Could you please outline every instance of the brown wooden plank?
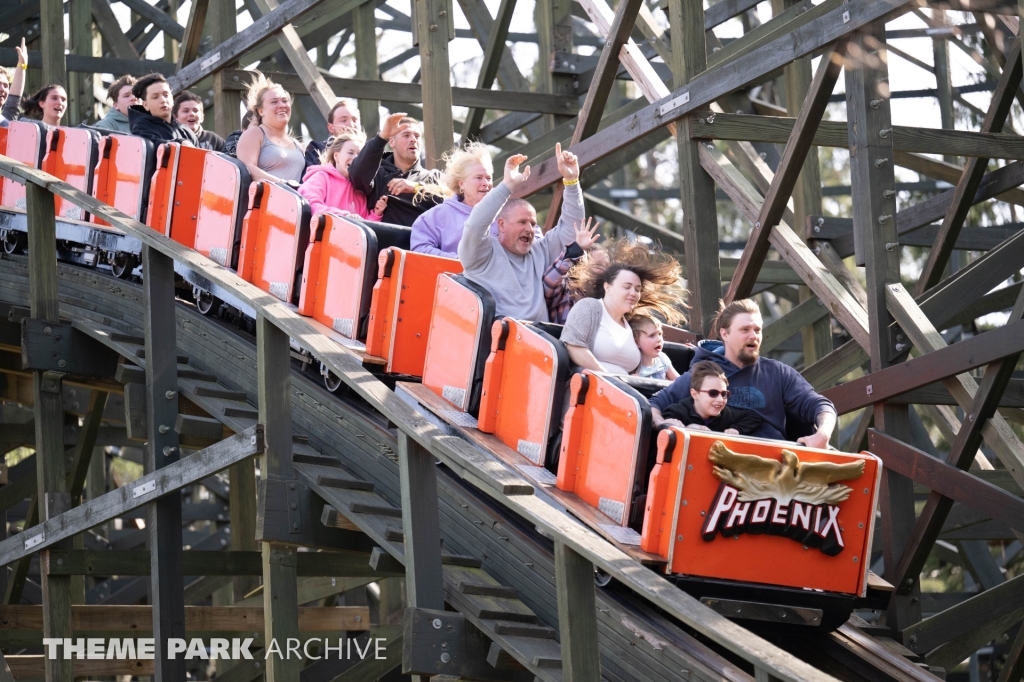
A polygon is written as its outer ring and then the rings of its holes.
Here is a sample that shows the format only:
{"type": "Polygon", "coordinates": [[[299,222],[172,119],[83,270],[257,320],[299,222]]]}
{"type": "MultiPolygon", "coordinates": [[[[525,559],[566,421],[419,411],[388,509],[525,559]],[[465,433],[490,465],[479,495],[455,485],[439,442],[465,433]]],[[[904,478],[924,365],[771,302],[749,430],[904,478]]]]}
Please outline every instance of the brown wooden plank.
{"type": "Polygon", "coordinates": [[[742,254],[725,296],[726,303],[749,296],[757,279],[757,273],[770,248],[769,234],[782,219],[784,210],[798,179],[808,152],[812,146],[814,134],[824,113],[835,85],[842,71],[847,42],[843,39],[824,53],[799,113],[781,160],[742,254]]]}
{"type": "Polygon", "coordinates": [[[963,373],[1024,350],[1024,320],[983,333],[942,349],[876,372],[824,391],[823,395],[832,400],[840,415],[882,401],[901,393],[924,386],[947,377],[963,373]]]}
{"type": "MultiPolygon", "coordinates": [[[[929,253],[916,288],[916,293],[921,294],[939,282],[971,205],[971,201],[980,183],[988,162],[988,158],[970,158],[966,163],[960,179],[954,191],[952,205],[944,220],[932,248],[929,253]]],[[[982,132],[1000,132],[1005,123],[1022,78],[1021,43],[1019,36],[1007,52],[1007,63],[993,92],[991,103],[981,128],[982,132]]]]}

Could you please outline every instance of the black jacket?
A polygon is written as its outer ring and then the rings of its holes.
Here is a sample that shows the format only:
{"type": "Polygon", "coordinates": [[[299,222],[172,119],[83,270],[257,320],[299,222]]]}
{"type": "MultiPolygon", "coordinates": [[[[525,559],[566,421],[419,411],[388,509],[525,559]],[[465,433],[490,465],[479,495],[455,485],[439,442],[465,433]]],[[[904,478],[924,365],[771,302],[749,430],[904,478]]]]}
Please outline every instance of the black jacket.
{"type": "Polygon", "coordinates": [[[169,122],[152,115],[139,105],[132,105],[129,110],[129,122],[132,134],[152,141],[156,144],[167,142],[179,142],[188,141],[194,146],[199,146],[198,140],[193,132],[184,126],[174,121],[169,122]]]}
{"type": "MultiPolygon", "coordinates": [[[[368,208],[372,209],[380,198],[388,194],[388,183],[395,178],[402,178],[414,182],[438,184],[440,177],[440,170],[426,170],[419,162],[404,174],[393,162],[393,153],[383,153],[387,142],[378,135],[374,135],[367,142],[360,153],[353,161],[349,169],[349,178],[355,188],[367,197],[368,208]]],[[[410,227],[418,216],[436,205],[442,203],[442,198],[425,197],[414,204],[413,200],[415,195],[410,192],[391,196],[381,221],[410,227]]]]}
{"type": "Polygon", "coordinates": [[[732,408],[727,405],[717,417],[707,422],[697,413],[692,397],[688,397],[681,401],[670,405],[662,414],[665,419],[677,419],[685,425],[695,424],[704,425],[716,432],[722,432],[730,428],[735,429],[742,435],[749,435],[755,432],[761,424],[762,418],[753,410],[738,408],[732,408]]]}
{"type": "Polygon", "coordinates": [[[323,142],[315,140],[310,141],[307,146],[304,153],[306,161],[307,167],[318,165],[322,165],[321,155],[333,138],[329,138],[323,142]]]}

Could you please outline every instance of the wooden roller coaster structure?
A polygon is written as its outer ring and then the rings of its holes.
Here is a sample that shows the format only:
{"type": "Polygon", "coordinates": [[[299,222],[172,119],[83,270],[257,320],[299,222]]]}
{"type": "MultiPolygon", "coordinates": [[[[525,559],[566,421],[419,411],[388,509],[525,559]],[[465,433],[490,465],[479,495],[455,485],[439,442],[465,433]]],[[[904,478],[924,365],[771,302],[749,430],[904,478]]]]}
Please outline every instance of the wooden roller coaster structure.
{"type": "MultiPolygon", "coordinates": [[[[28,253],[0,260],[2,445],[33,447],[35,457],[7,469],[0,505],[23,529],[0,543],[5,575],[0,680],[129,675],[184,681],[188,663],[164,656],[169,637],[257,634],[255,647],[325,635],[387,642],[381,659],[306,661],[283,657],[226,662],[218,680],[381,679],[396,672],[477,680],[924,680],[938,677],[995,640],[988,673],[994,682],[1017,682],[1024,671],[1024,589],[1000,569],[1019,565],[1024,518],[1019,356],[1024,347],[1024,239],[1019,226],[964,227],[972,206],[991,199],[1022,205],[1024,145],[1008,128],[1013,102],[1022,96],[1018,6],[1001,0],[772,2],[773,19],[755,26],[756,0],[669,0],[665,3],[537,0],[535,36],[509,34],[515,1],[503,0],[493,18],[483,2],[459,1],[484,55],[475,89],[451,87],[448,44],[460,35],[449,0],[414,0],[412,18],[380,2],[300,0],[246,2],[252,25],[237,31],[235,2],[194,0],[185,27],[161,4],[124,0],[138,20],[124,31],[106,0],[70,1],[71,51],[66,55],[60,0],[29,0],[0,11],[8,41],[29,35],[31,79],[69,84],[71,124],[86,119],[97,72],[166,72],[175,90],[210,87],[218,132],[231,132],[245,76],[236,65],[257,62],[299,96],[296,106],[312,135],[339,93],[359,99],[365,127],[376,127],[379,106],[423,114],[427,163],[434,164],[460,133],[530,157],[534,172],[520,192],[554,219],[562,196],[550,150],[558,140],[580,157],[587,210],[680,254],[690,291],[691,331],[705,336],[719,302],[769,292],[794,304],[766,326],[765,353],[802,333],[802,374],[845,414],[860,412],[841,438],[843,451],[869,450],[881,462],[878,517],[866,563],[878,567],[893,593],[884,610],[860,612],[832,633],[795,634],[763,626],[750,631],[645,567],[640,558],[552,504],[541,483],[493,456],[466,427],[435,418],[414,389],[394,391],[317,323],[225,267],[49,173],[0,156],[4,190],[20,192],[25,230],[28,253]],[[601,196],[603,178],[672,136],[683,217],[677,231],[645,221],[601,196]],[[58,237],[57,223],[87,213],[139,244],[143,284],[107,276],[58,237]],[[889,65],[894,55],[936,75],[943,130],[892,125],[889,65]],[[38,656],[43,637],[115,637],[152,631],[156,659],[93,661],[38,656]],[[949,44],[976,57],[994,81],[978,131],[953,130],[953,104],[976,110],[949,82],[949,44]],[[375,29],[411,31],[421,63],[418,85],[382,82],[375,29]],[[849,148],[850,218],[824,217],[817,146],[849,148]],[[183,270],[251,315],[250,334],[205,316],[174,295],[183,270]],[[95,446],[145,442],[142,478],[108,492],[95,446]],[[963,567],[981,589],[954,595],[924,591],[921,571],[931,556],[963,567]],[[739,258],[724,257],[715,191],[721,191],[750,227],[739,258]],[[946,184],[928,200],[898,203],[896,164],[946,184]],[[145,513],[145,530],[121,551],[88,530],[145,513]],[[535,92],[509,57],[508,40],[535,40],[541,55],[535,92]],[[298,371],[293,360],[318,363],[348,392],[340,400],[298,371]],[[887,44],[905,36],[934,40],[934,67],[887,44]],[[342,606],[300,606],[360,590],[375,582],[379,614],[356,598],[342,606]],[[356,80],[325,75],[350,38],[355,41],[356,80]],[[844,75],[847,123],[823,120],[839,76],[844,75]],[[989,313],[1005,313],[1001,327],[963,338],[962,330],[989,313]],[[920,427],[920,408],[950,444],[939,453],[920,427]],[[139,53],[162,31],[168,61],[139,60],[139,53]],[[629,79],[643,97],[617,107],[615,80],[629,79]],[[927,246],[920,274],[901,265],[906,247],[927,246]],[[751,93],[769,82],[784,91],[784,109],[751,93]],[[724,42],[715,28],[741,16],[745,36],[724,42]],[[909,12],[923,20],[927,31],[885,28],[909,12]],[[957,28],[943,24],[944,11],[971,13],[977,23],[957,28]],[[182,502],[181,492],[200,486],[218,503],[182,502]],[[94,23],[112,56],[92,54],[94,23]],[[207,536],[182,528],[195,520],[211,521],[207,536]],[[599,47],[591,58],[574,53],[574,41],[599,47]],[[961,268],[954,251],[982,253],[961,268]],[[470,107],[463,121],[453,121],[453,105],[470,107]],[[964,156],[963,166],[923,155],[964,156]],[[595,570],[614,584],[595,588],[595,570]]],[[[13,50],[0,45],[0,62],[13,62],[13,50]]]]}

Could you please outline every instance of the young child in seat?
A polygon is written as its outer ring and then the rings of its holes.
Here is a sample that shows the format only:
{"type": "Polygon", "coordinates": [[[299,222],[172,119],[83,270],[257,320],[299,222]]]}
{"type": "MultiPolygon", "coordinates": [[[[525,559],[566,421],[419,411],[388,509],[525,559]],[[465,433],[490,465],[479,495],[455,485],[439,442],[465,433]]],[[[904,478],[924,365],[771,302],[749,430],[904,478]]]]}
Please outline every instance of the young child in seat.
{"type": "Polygon", "coordinates": [[[690,366],[691,382],[690,397],[669,406],[662,414],[667,419],[673,419],[686,428],[736,435],[747,435],[753,433],[761,425],[762,417],[753,410],[728,407],[727,402],[729,396],[728,381],[721,367],[712,361],[705,360],[690,366]]]}
{"type": "Polygon", "coordinates": [[[637,373],[639,377],[663,380],[675,380],[679,375],[668,357],[662,350],[664,346],[664,337],[661,325],[659,321],[649,316],[641,314],[630,317],[629,323],[633,333],[634,339],[641,353],[642,360],[637,373]]]}
{"type": "Polygon", "coordinates": [[[360,151],[365,142],[365,134],[354,130],[346,129],[334,137],[322,155],[322,164],[308,168],[298,191],[309,202],[312,213],[331,212],[343,215],[355,215],[371,221],[380,221],[387,204],[387,196],[382,197],[371,212],[368,207],[366,197],[351,184],[349,177],[349,167],[360,151]]]}

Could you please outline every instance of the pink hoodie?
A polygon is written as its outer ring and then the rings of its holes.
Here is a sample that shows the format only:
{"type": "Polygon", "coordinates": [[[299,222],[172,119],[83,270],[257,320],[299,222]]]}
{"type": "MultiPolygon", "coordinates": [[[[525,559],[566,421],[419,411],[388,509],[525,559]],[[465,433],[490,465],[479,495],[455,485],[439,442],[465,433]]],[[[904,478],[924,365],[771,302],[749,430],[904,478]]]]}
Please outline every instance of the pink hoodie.
{"type": "Polygon", "coordinates": [[[344,213],[350,213],[371,221],[380,221],[381,217],[372,212],[368,207],[366,197],[352,186],[354,185],[332,165],[318,165],[308,168],[298,191],[310,204],[311,209],[314,214],[327,211],[340,211],[344,213]]]}

